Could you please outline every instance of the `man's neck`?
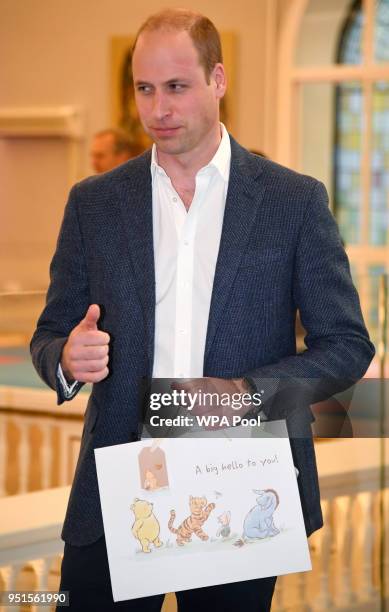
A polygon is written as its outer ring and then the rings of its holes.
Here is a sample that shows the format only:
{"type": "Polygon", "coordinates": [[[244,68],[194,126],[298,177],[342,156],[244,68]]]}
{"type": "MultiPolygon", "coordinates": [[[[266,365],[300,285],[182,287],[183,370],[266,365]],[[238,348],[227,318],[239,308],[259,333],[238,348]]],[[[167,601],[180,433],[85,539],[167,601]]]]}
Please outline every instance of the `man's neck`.
{"type": "Polygon", "coordinates": [[[200,143],[199,147],[185,153],[174,155],[165,153],[157,148],[158,163],[165,171],[173,183],[179,183],[194,184],[197,172],[211,161],[219,148],[222,137],[222,132],[220,124],[214,134],[213,138],[206,143],[200,143]]]}

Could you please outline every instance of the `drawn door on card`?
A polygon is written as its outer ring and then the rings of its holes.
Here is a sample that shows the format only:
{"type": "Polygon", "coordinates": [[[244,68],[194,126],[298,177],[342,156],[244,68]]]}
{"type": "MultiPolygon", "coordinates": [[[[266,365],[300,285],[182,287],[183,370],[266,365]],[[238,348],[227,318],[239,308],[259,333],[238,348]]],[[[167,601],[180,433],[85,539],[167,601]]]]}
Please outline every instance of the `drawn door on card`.
{"type": "Polygon", "coordinates": [[[144,448],[139,452],[138,457],[141,489],[152,491],[162,488],[169,487],[169,483],[165,453],[155,442],[151,445],[144,448]]]}

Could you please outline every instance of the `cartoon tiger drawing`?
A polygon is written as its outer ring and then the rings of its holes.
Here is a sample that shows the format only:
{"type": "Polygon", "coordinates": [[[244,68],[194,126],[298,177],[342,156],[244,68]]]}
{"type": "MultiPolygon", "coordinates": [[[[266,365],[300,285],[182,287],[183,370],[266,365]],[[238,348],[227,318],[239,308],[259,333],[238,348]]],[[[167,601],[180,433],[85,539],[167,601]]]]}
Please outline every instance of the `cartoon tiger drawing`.
{"type": "Polygon", "coordinates": [[[174,528],[173,525],[176,515],[175,509],[170,511],[170,519],[168,525],[169,530],[173,533],[177,535],[176,541],[178,545],[182,546],[186,543],[191,541],[192,534],[194,534],[203,541],[209,540],[209,536],[202,530],[202,526],[209,517],[210,513],[215,507],[215,503],[209,503],[207,506],[207,499],[204,497],[196,497],[190,496],[189,501],[190,510],[191,514],[180,524],[178,528],[174,528]]]}

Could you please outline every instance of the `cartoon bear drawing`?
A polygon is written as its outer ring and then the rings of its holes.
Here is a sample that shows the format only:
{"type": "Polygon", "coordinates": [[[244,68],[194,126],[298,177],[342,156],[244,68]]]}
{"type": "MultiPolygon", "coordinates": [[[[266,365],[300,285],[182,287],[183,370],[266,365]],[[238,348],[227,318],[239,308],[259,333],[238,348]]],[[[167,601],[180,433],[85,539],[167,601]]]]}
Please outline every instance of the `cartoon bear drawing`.
{"type": "Polygon", "coordinates": [[[257,504],[249,511],[245,518],[243,528],[245,538],[265,538],[279,534],[279,529],[274,525],[273,514],[279,504],[279,498],[277,492],[272,489],[267,489],[265,490],[253,490],[258,496],[256,499],[257,504]]]}
{"type": "Polygon", "coordinates": [[[159,522],[153,512],[153,504],[147,501],[136,498],[131,506],[131,509],[135,516],[135,520],[132,526],[132,532],[135,538],[139,540],[143,553],[151,553],[150,544],[152,543],[155,547],[159,547],[163,544],[159,538],[160,528],[159,522]]]}

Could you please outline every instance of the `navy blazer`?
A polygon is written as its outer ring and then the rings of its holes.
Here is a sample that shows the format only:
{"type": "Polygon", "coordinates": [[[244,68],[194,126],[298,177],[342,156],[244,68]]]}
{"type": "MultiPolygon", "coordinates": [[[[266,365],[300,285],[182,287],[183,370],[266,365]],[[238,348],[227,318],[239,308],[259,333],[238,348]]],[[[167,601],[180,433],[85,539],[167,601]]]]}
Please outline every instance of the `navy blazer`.
{"type": "MultiPolygon", "coordinates": [[[[364,374],[374,354],[361,314],[358,297],[351,280],[348,263],[335,222],[329,210],[326,190],[320,182],[250,153],[231,138],[231,166],[220,247],[215,272],[204,358],[204,375],[225,378],[249,376],[255,385],[265,386],[263,381],[294,378],[308,380],[324,378],[354,381],[364,374]],[[296,355],[295,320],[297,308],[307,333],[305,353],[296,355]]],[[[149,151],[111,171],[82,181],[71,190],[50,272],[51,278],[46,304],[31,342],[32,358],[37,371],[48,385],[57,390],[59,403],[65,400],[56,373],[63,346],[71,330],[83,319],[90,303],[100,304],[103,314],[99,327],[110,334],[110,376],[93,387],[86,412],[81,447],[62,536],[70,544],[85,545],[94,542],[103,534],[103,528],[93,448],[127,442],[137,438],[142,389],[140,382],[152,372],[154,343],[155,289],[152,216],[152,192],[149,151]]],[[[300,472],[298,480],[307,534],[322,526],[317,473],[311,431],[305,438],[291,440],[294,461],[300,472]]],[[[286,404],[283,416],[289,416],[286,404]]]]}

